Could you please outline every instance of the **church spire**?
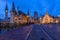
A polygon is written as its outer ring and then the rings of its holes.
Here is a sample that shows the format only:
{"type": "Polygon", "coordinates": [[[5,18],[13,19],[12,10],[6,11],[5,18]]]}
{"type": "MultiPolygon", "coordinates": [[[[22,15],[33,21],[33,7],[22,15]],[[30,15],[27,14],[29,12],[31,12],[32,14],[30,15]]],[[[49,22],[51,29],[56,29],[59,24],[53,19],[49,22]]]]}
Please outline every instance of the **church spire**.
{"type": "Polygon", "coordinates": [[[15,11],[15,6],[13,1],[12,6],[12,11],[15,11]]]}

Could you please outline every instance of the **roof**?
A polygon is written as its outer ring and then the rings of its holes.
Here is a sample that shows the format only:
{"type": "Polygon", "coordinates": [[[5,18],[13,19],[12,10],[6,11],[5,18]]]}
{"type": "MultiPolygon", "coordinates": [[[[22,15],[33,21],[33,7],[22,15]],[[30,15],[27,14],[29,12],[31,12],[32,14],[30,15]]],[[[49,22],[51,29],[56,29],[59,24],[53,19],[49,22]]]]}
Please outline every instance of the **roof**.
{"type": "Polygon", "coordinates": [[[26,14],[24,12],[20,11],[18,11],[19,15],[23,15],[26,16],[26,14]]]}
{"type": "MultiPolygon", "coordinates": [[[[55,18],[57,18],[53,16],[48,14],[50,17],[55,18]]],[[[45,15],[40,16],[43,18],[45,15]]]]}

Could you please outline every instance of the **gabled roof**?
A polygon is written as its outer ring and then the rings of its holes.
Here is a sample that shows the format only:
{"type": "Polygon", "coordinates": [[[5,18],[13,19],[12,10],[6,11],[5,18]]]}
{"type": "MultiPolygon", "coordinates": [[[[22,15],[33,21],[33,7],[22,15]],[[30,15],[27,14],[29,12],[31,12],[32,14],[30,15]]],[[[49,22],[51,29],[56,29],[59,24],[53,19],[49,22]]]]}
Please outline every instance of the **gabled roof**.
{"type": "Polygon", "coordinates": [[[46,13],[46,14],[41,16],[42,18],[47,14],[49,16],[53,18],[55,18],[55,17],[46,13]]]}

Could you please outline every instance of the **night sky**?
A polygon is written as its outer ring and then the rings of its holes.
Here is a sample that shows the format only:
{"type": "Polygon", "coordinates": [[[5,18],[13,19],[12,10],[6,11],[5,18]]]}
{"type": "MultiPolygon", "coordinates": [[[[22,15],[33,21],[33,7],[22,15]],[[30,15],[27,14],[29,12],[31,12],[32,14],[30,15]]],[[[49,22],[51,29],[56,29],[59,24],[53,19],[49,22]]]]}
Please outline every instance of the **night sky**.
{"type": "Polygon", "coordinates": [[[12,2],[14,1],[16,10],[18,5],[20,9],[21,10],[27,14],[28,8],[30,12],[30,16],[32,17],[34,13],[34,11],[37,11],[38,12],[38,16],[40,16],[44,15],[44,14],[47,10],[49,14],[55,16],[59,15],[60,13],[60,0],[4,0],[0,0],[0,19],[3,19],[5,16],[5,10],[6,2],[8,4],[9,12],[8,17],[10,17],[10,13],[12,2]]]}

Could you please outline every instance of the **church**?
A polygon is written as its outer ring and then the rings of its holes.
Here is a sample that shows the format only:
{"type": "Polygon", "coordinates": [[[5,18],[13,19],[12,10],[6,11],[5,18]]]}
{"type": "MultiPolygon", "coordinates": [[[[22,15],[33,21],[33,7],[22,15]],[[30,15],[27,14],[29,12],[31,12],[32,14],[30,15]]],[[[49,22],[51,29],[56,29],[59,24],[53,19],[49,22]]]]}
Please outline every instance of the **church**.
{"type": "Polygon", "coordinates": [[[31,20],[29,11],[28,9],[27,14],[22,11],[18,9],[17,10],[16,12],[15,6],[13,1],[12,6],[12,7],[10,11],[10,18],[8,18],[8,5],[6,3],[5,12],[5,16],[4,20],[0,20],[0,23],[5,24],[7,23],[12,24],[16,23],[17,24],[22,24],[31,23],[29,22],[37,24],[36,23],[46,24],[47,23],[60,23],[60,16],[56,17],[54,17],[48,14],[48,12],[44,13],[46,14],[44,15],[39,18],[38,17],[38,12],[36,11],[35,10],[34,15],[31,20]]]}
{"type": "Polygon", "coordinates": [[[13,23],[19,24],[23,24],[29,22],[30,22],[30,18],[29,9],[26,15],[23,11],[22,11],[18,9],[16,12],[14,2],[12,4],[12,8],[10,12],[10,18],[8,18],[8,5],[6,3],[5,12],[5,17],[3,21],[1,20],[0,24],[1,23],[6,24],[6,23],[15,24],[13,23]]]}

